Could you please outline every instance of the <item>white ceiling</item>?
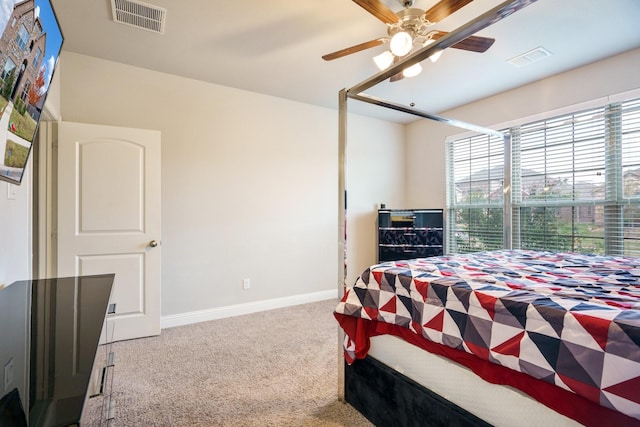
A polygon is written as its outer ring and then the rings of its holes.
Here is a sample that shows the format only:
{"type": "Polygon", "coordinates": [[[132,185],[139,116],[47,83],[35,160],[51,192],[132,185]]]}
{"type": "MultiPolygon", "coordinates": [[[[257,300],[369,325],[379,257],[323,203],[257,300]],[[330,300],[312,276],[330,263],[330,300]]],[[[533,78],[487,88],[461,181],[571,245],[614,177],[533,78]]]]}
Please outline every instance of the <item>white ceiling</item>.
{"type": "MultiPolygon", "coordinates": [[[[111,0],[52,0],[65,37],[63,51],[75,52],[167,73],[321,106],[337,109],[339,89],[351,87],[375,74],[377,70],[371,58],[386,48],[381,46],[328,62],[320,58],[324,54],[386,35],[386,26],[351,0],[247,0],[243,1],[201,0],[144,0],[149,4],[167,9],[165,34],[159,34],[112,22],[111,0]]],[[[421,110],[436,113],[616,54],[640,47],[640,0],[540,0],[476,34],[497,39],[495,44],[483,54],[448,48],[436,64],[424,61],[422,75],[392,83],[384,82],[367,92],[406,105],[412,102],[421,110]],[[539,46],[548,49],[553,55],[520,69],[506,61],[539,46]]],[[[444,31],[451,31],[503,2],[503,0],[476,0],[432,27],[444,31]]],[[[352,101],[348,110],[401,122],[413,120],[410,116],[352,101]]],[[[416,0],[414,7],[428,9],[438,0],[416,0]]],[[[398,0],[383,0],[395,12],[402,8],[398,0]]]]}

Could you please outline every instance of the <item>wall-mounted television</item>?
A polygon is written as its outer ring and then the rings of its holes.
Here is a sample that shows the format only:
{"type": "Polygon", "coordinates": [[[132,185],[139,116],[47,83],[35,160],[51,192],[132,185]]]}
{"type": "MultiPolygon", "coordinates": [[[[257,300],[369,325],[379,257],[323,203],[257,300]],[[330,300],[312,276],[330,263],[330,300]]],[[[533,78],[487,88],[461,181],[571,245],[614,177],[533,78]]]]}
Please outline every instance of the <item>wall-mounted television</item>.
{"type": "Polygon", "coordinates": [[[0,179],[19,186],[33,145],[43,109],[62,46],[63,36],[50,0],[0,0],[0,179]]]}

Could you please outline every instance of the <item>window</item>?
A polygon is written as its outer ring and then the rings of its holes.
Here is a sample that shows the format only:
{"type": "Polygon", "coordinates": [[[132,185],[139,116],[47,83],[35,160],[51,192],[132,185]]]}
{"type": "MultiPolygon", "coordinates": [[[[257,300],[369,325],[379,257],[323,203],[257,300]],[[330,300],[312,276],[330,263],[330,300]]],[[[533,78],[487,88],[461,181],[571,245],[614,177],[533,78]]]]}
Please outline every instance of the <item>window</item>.
{"type": "Polygon", "coordinates": [[[33,63],[34,68],[38,69],[39,67],[39,62],[42,55],[42,51],[39,46],[38,48],[37,46],[36,52],[34,56],[33,63]]]}
{"type": "Polygon", "coordinates": [[[26,80],[26,82],[22,91],[20,98],[26,104],[28,104],[28,99],[29,91],[31,86],[31,82],[28,80],[26,80]]]}
{"type": "Polygon", "coordinates": [[[0,78],[5,82],[7,78],[11,72],[11,71],[15,69],[16,67],[15,63],[9,58],[7,58],[7,60],[0,76],[0,78]]]}
{"type": "Polygon", "coordinates": [[[503,170],[504,146],[503,139],[482,135],[462,139],[448,145],[449,169],[449,180],[448,199],[453,203],[449,203],[449,235],[455,242],[455,247],[448,243],[448,248],[457,247],[456,252],[471,252],[501,248],[503,244],[503,170]]]}
{"type": "Polygon", "coordinates": [[[27,44],[29,36],[29,34],[24,24],[21,24],[20,28],[16,36],[16,41],[20,49],[20,50],[24,50],[27,44]]]}
{"type": "Polygon", "coordinates": [[[519,220],[519,234],[516,239],[519,247],[530,249],[548,249],[594,253],[604,253],[604,227],[602,215],[595,215],[596,210],[600,211],[605,202],[605,131],[604,108],[566,115],[523,125],[514,130],[514,158],[519,157],[516,165],[513,191],[520,195],[519,199],[514,198],[514,218],[519,220]]]}
{"type": "Polygon", "coordinates": [[[620,202],[622,213],[621,217],[613,216],[613,218],[604,217],[609,221],[622,228],[620,235],[618,227],[618,234],[613,234],[613,249],[616,253],[633,254],[640,254],[640,99],[636,100],[625,102],[620,105],[619,123],[613,123],[619,131],[618,139],[621,143],[621,155],[614,159],[619,160],[620,166],[621,183],[618,188],[620,192],[620,202]]]}
{"type": "MultiPolygon", "coordinates": [[[[640,256],[640,99],[638,99],[515,126],[507,130],[511,136],[511,187],[503,192],[512,204],[511,218],[512,244],[513,248],[640,256]]],[[[503,227],[502,171],[505,159],[502,139],[494,141],[487,136],[475,136],[447,142],[448,157],[447,246],[449,252],[466,252],[502,248],[503,227]]]]}

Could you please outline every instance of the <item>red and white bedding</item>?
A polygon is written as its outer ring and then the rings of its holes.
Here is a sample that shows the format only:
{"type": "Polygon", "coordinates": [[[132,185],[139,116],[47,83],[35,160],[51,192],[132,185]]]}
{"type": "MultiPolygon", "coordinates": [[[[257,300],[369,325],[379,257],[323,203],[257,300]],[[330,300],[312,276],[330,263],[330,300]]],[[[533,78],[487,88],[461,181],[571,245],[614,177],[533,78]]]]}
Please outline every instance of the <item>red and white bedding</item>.
{"type": "Polygon", "coordinates": [[[375,265],[364,271],[336,308],[335,315],[345,333],[345,357],[348,363],[366,356],[371,335],[393,334],[435,353],[446,356],[470,368],[487,381],[514,386],[554,409],[586,425],[640,425],[640,259],[635,258],[527,251],[499,251],[391,262],[375,265]]]}

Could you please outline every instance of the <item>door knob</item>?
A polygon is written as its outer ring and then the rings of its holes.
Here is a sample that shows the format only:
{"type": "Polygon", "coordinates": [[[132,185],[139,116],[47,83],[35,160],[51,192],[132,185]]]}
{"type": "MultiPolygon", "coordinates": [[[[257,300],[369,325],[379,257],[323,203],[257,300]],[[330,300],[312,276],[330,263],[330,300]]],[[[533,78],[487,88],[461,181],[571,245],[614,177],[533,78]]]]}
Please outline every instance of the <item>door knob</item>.
{"type": "Polygon", "coordinates": [[[149,242],[149,246],[153,248],[158,246],[158,242],[156,240],[152,240],[149,242]]]}

